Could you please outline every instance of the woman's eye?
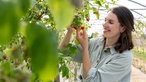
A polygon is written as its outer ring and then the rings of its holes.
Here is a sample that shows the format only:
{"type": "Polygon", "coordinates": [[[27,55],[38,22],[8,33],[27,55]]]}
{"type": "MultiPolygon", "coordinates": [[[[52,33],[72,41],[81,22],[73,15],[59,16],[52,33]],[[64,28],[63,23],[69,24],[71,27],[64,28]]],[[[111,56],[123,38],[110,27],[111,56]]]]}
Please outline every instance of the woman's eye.
{"type": "Polygon", "coordinates": [[[108,22],[111,24],[113,24],[113,22],[111,21],[108,22]]]}

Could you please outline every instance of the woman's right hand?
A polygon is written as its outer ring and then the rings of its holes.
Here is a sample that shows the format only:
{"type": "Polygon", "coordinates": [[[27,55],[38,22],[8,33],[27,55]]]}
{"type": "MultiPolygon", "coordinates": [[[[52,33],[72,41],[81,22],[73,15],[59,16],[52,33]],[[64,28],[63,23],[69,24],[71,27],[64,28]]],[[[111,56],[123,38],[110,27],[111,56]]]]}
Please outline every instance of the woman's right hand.
{"type": "Polygon", "coordinates": [[[67,32],[65,36],[61,42],[59,46],[59,48],[64,48],[69,42],[71,38],[71,36],[73,32],[75,29],[71,26],[70,25],[67,29],[67,32]]]}
{"type": "Polygon", "coordinates": [[[73,27],[72,25],[67,28],[68,31],[67,32],[71,33],[75,30],[74,25],[73,27]]]}

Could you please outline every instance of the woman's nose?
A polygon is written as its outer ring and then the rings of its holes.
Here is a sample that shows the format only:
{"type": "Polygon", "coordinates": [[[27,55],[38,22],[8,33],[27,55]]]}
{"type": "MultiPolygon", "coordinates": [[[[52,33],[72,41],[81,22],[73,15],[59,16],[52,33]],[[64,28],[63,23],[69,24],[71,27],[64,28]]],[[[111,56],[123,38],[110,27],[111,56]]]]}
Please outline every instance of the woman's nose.
{"type": "Polygon", "coordinates": [[[103,27],[106,27],[106,22],[104,22],[102,23],[103,27]]]}

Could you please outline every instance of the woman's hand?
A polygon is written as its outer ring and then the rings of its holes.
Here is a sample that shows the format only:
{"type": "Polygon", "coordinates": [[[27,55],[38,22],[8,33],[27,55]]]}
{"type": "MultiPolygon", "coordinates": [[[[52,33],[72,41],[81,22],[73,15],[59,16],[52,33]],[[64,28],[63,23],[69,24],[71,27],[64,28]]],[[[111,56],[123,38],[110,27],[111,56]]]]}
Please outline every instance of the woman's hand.
{"type": "Polygon", "coordinates": [[[83,49],[89,48],[88,47],[88,39],[86,34],[85,29],[80,27],[81,28],[77,28],[76,31],[76,38],[81,45],[83,49]]]}
{"type": "Polygon", "coordinates": [[[72,25],[67,28],[67,33],[73,34],[72,33],[75,29],[75,27],[74,29],[72,25]]]}
{"type": "Polygon", "coordinates": [[[71,26],[70,25],[67,29],[67,32],[65,36],[61,42],[59,46],[59,48],[64,48],[69,42],[71,38],[71,36],[73,32],[75,29],[71,26]]]}

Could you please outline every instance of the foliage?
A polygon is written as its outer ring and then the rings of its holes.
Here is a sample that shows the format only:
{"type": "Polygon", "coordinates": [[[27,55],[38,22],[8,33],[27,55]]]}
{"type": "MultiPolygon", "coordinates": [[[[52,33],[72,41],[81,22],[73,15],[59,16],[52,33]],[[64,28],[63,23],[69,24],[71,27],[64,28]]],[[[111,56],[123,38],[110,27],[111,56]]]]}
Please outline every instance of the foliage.
{"type": "Polygon", "coordinates": [[[1,9],[0,16],[1,20],[0,21],[0,44],[5,44],[10,41],[11,37],[15,35],[17,32],[18,31],[19,23],[16,23],[19,21],[21,14],[20,16],[21,11],[19,10],[17,6],[15,6],[15,3],[9,2],[0,1],[0,11],[1,9]],[[11,14],[8,13],[11,12],[11,14]],[[4,16],[6,17],[3,17],[4,16]]]}
{"type": "Polygon", "coordinates": [[[144,38],[144,31],[143,31],[146,26],[146,23],[140,20],[137,20],[135,24],[136,30],[135,29],[135,34],[136,38],[142,38],[140,37],[144,38]]]}
{"type": "Polygon", "coordinates": [[[0,82],[11,82],[9,81],[18,82],[41,82],[41,81],[45,82],[52,81],[56,78],[57,74],[62,73],[62,76],[65,77],[69,78],[69,72],[70,72],[68,67],[67,64],[71,62],[72,58],[71,57],[77,52],[77,48],[78,42],[74,39],[63,49],[58,49],[58,44],[62,38],[60,38],[59,33],[61,33],[70,25],[74,25],[72,26],[79,27],[83,26],[87,29],[90,27],[88,23],[89,20],[90,22],[90,15],[88,11],[93,10],[98,19],[100,17],[99,8],[104,6],[107,10],[108,8],[108,2],[104,0],[94,0],[96,5],[98,6],[97,8],[93,7],[93,5],[87,0],[69,0],[71,1],[65,0],[35,0],[37,1],[31,0],[0,0],[0,11],[1,9],[0,16],[0,77],[0,82]],[[33,2],[33,4],[30,3],[33,2]]]}
{"type": "Polygon", "coordinates": [[[35,73],[39,75],[40,79],[41,79],[46,82],[46,81],[51,80],[56,77],[57,73],[56,69],[57,65],[57,38],[55,32],[51,31],[53,30],[48,30],[43,27],[40,26],[35,24],[31,24],[29,25],[28,26],[26,30],[27,39],[27,43],[28,49],[31,59],[32,69],[32,71],[35,73]]]}
{"type": "Polygon", "coordinates": [[[146,53],[145,48],[146,50],[145,43],[146,39],[145,38],[144,33],[145,35],[144,30],[146,26],[146,23],[144,21],[138,20],[135,22],[135,28],[136,28],[134,33],[132,34],[134,34],[134,38],[135,42],[136,42],[135,47],[133,50],[133,52],[134,56],[140,58],[142,60],[146,61],[145,56],[146,58],[146,53]],[[140,42],[137,42],[138,41],[140,42]]]}
{"type": "Polygon", "coordinates": [[[133,52],[134,56],[135,56],[141,59],[142,61],[143,59],[146,63],[146,50],[145,52],[144,48],[140,47],[135,47],[133,50],[133,52]]]}
{"type": "Polygon", "coordinates": [[[25,39],[22,35],[18,34],[16,35],[15,35],[10,43],[4,46],[1,46],[0,55],[0,82],[11,82],[9,81],[16,82],[29,82],[31,81],[31,77],[30,77],[31,75],[29,58],[27,59],[26,59],[28,56],[26,52],[25,39]]]}
{"type": "Polygon", "coordinates": [[[72,4],[71,6],[71,3],[67,0],[47,0],[48,4],[49,7],[54,18],[55,24],[56,22],[56,27],[57,29],[61,29],[70,25],[72,21],[74,13],[74,8],[72,4]]]}

